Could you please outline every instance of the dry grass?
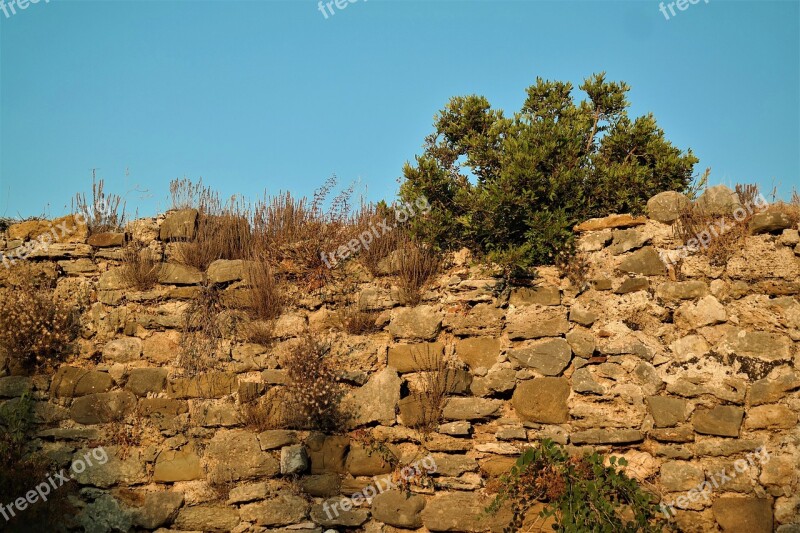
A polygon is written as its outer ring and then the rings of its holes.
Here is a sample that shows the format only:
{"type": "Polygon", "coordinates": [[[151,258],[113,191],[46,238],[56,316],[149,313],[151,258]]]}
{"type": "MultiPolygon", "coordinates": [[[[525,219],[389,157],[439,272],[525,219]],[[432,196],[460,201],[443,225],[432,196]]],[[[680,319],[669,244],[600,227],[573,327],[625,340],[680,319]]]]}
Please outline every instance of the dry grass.
{"type": "Polygon", "coordinates": [[[404,304],[415,305],[421,301],[423,290],[431,279],[439,270],[441,263],[440,258],[436,252],[430,248],[409,237],[405,237],[398,248],[399,258],[399,265],[398,278],[401,297],[404,304]]]}
{"type": "Polygon", "coordinates": [[[138,243],[131,242],[122,250],[122,267],[120,271],[123,281],[130,287],[140,291],[145,291],[153,288],[158,283],[159,270],[161,263],[156,260],[156,255],[153,250],[138,243]]]}
{"type": "Polygon", "coordinates": [[[572,251],[559,254],[556,260],[556,266],[561,277],[566,277],[574,288],[580,291],[587,289],[589,285],[588,278],[590,270],[587,253],[583,252],[572,251]]]}
{"type": "Polygon", "coordinates": [[[246,428],[258,432],[286,427],[286,411],[283,407],[280,396],[284,394],[282,388],[272,388],[265,394],[250,402],[245,403],[241,406],[240,413],[240,417],[241,421],[246,428]]]}
{"type": "Polygon", "coordinates": [[[376,323],[380,313],[376,311],[362,310],[356,303],[348,305],[339,311],[339,320],[344,331],[352,335],[363,335],[377,332],[383,329],[376,323]]]}
{"type": "Polygon", "coordinates": [[[255,204],[253,220],[253,229],[256,252],[262,254],[274,265],[278,266],[285,275],[307,290],[315,290],[324,285],[332,276],[331,270],[324,262],[322,254],[331,252],[355,238],[359,233],[355,215],[350,206],[352,186],[346,189],[333,198],[327,210],[323,205],[336,184],[335,176],[317,190],[311,203],[306,198],[296,199],[289,192],[273,197],[266,197],[255,204]]]}
{"type": "Polygon", "coordinates": [[[121,231],[125,221],[125,204],[120,196],[113,194],[106,194],[104,190],[104,179],[96,180],[93,172],[91,203],[87,201],[86,196],[81,193],[76,194],[73,210],[83,216],[90,234],[121,231]]]}
{"type": "Polygon", "coordinates": [[[287,376],[287,384],[285,388],[285,400],[286,412],[292,417],[287,421],[290,426],[300,429],[308,429],[326,432],[335,432],[344,429],[347,425],[348,415],[340,408],[345,389],[338,379],[337,370],[338,366],[331,353],[331,346],[321,342],[307,335],[299,345],[291,351],[282,364],[287,376]]]}
{"type": "Polygon", "coordinates": [[[184,324],[181,337],[181,351],[179,359],[179,365],[188,376],[198,375],[215,367],[217,351],[224,333],[221,324],[220,314],[227,309],[223,302],[221,291],[213,286],[203,286],[184,314],[184,324]]]}
{"type": "Polygon", "coordinates": [[[359,262],[375,277],[393,273],[391,264],[387,266],[386,261],[391,261],[392,256],[408,238],[406,229],[398,227],[391,231],[383,234],[382,223],[388,224],[394,217],[392,210],[384,204],[378,205],[363,205],[358,216],[357,226],[363,231],[367,231],[371,228],[376,228],[381,235],[373,239],[368,248],[361,251],[358,257],[359,262]]]}
{"type": "Polygon", "coordinates": [[[422,411],[421,421],[416,428],[425,438],[437,429],[442,419],[443,411],[449,395],[453,393],[456,383],[456,372],[458,368],[458,362],[448,358],[440,351],[432,349],[429,345],[424,345],[424,347],[412,352],[415,369],[420,373],[419,391],[413,393],[417,398],[422,411]]]}
{"type": "Polygon", "coordinates": [[[79,330],[78,308],[56,301],[53,288],[46,280],[36,275],[35,269],[29,270],[26,264],[13,267],[13,283],[0,289],[0,351],[5,352],[11,359],[12,363],[17,364],[25,371],[51,366],[64,358],[71,350],[79,330]]]}

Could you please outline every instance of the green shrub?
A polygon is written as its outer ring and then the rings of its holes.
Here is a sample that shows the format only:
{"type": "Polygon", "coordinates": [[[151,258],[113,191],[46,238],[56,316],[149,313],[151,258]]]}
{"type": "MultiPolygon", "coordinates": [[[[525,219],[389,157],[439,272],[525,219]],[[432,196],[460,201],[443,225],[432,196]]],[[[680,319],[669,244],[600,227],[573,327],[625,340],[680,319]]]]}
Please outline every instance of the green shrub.
{"type": "Polygon", "coordinates": [[[589,99],[575,103],[570,83],[539,80],[529,88],[522,109],[509,118],[491,106],[483,96],[454,97],[435,119],[435,131],[426,138],[424,154],[406,164],[400,193],[403,200],[410,203],[423,196],[431,203],[431,212],[412,221],[413,231],[443,249],[450,250],[465,246],[491,260],[512,267],[527,267],[537,264],[553,264],[559,253],[572,249],[573,225],[585,219],[623,212],[639,213],[650,196],[666,190],[684,191],[691,183],[693,166],[698,161],[690,151],[682,152],[667,140],[651,114],[634,119],[628,118],[626,94],[630,88],[624,83],[607,82],[603,73],[590,77],[580,86],[589,99]]]}
{"type": "Polygon", "coordinates": [[[542,518],[554,518],[554,530],[565,532],[593,532],[612,533],[657,532],[662,530],[658,508],[651,502],[651,495],[641,489],[637,482],[627,477],[616,465],[623,466],[627,464],[624,458],[609,457],[609,466],[604,465],[604,457],[596,453],[582,457],[570,456],[563,447],[545,438],[535,446],[524,451],[509,474],[501,479],[502,487],[496,498],[486,510],[490,513],[496,513],[506,504],[510,504],[513,520],[503,531],[514,533],[522,527],[529,509],[539,503],[545,503],[544,509],[538,514],[542,518]]]}

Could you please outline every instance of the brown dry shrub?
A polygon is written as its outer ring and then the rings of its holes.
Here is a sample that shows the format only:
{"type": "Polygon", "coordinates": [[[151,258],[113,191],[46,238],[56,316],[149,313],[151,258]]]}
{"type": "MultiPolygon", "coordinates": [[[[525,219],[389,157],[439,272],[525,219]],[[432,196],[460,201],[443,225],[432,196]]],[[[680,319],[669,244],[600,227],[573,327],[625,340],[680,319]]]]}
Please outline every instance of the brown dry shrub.
{"type": "MultiPolygon", "coordinates": [[[[673,228],[676,235],[685,246],[691,242],[697,242],[699,236],[707,232],[712,236],[706,245],[700,245],[696,247],[699,252],[707,256],[710,264],[720,266],[725,265],[736,252],[741,249],[749,233],[749,224],[753,215],[752,209],[745,209],[746,216],[738,221],[733,215],[713,215],[691,205],[682,212],[673,228]],[[726,227],[726,231],[720,232],[716,229],[721,226],[726,227]]],[[[744,185],[738,184],[735,189],[739,202],[744,206],[756,205],[759,192],[757,185],[744,185]]]]}
{"type": "Polygon", "coordinates": [[[53,365],[62,360],[72,349],[79,330],[79,311],[77,307],[60,302],[54,297],[54,290],[48,280],[37,276],[35,268],[31,278],[24,277],[29,265],[24,264],[14,267],[17,271],[10,277],[15,279],[13,283],[0,289],[0,351],[5,352],[11,359],[12,364],[16,364],[26,371],[53,365]]]}
{"type": "Polygon", "coordinates": [[[393,255],[408,238],[406,228],[396,227],[391,231],[384,233],[383,224],[390,226],[389,221],[395,219],[392,209],[384,204],[371,205],[363,205],[358,215],[357,225],[361,232],[369,232],[373,227],[378,232],[379,236],[372,235],[372,240],[367,248],[362,249],[358,256],[359,262],[375,277],[392,273],[392,264],[387,270],[385,261],[391,261],[393,255]]]}
{"type": "Polygon", "coordinates": [[[359,230],[356,216],[351,209],[350,201],[353,191],[352,185],[333,198],[329,207],[325,209],[323,205],[336,184],[336,177],[331,177],[315,193],[312,202],[304,198],[296,199],[288,192],[272,197],[266,196],[255,204],[253,220],[254,250],[265,257],[288,277],[306,290],[314,290],[323,286],[332,277],[331,269],[323,259],[323,253],[329,254],[358,236],[359,230]]]}
{"type": "Polygon", "coordinates": [[[306,335],[301,343],[296,346],[282,362],[282,367],[286,370],[287,383],[284,388],[286,412],[289,416],[288,425],[300,429],[318,430],[325,432],[339,432],[347,427],[348,417],[342,409],[341,403],[345,390],[338,378],[337,365],[331,352],[331,346],[306,335]]]}
{"type": "Polygon", "coordinates": [[[432,277],[438,272],[441,264],[441,259],[437,252],[431,248],[406,235],[402,240],[398,250],[398,261],[399,265],[398,276],[401,299],[407,305],[416,305],[421,301],[423,290],[427,285],[432,277]]]}
{"type": "Polygon", "coordinates": [[[270,389],[263,395],[252,401],[243,403],[240,412],[240,419],[246,428],[258,432],[275,429],[279,429],[286,426],[286,409],[282,402],[283,389],[279,387],[275,387],[270,389]]]}
{"type": "Polygon", "coordinates": [[[362,310],[357,304],[350,304],[339,311],[339,320],[343,330],[352,335],[363,335],[378,332],[382,329],[376,322],[381,313],[377,311],[362,310]]]}
{"type": "Polygon", "coordinates": [[[145,291],[151,289],[157,284],[159,275],[160,262],[156,260],[156,255],[153,250],[140,244],[141,243],[131,242],[122,249],[122,266],[120,273],[123,280],[128,286],[140,291],[145,291]]]}
{"type": "Polygon", "coordinates": [[[567,278],[575,289],[582,291],[588,288],[589,284],[588,279],[590,268],[586,252],[570,251],[572,252],[563,252],[556,257],[556,267],[558,268],[560,276],[567,278]]]}

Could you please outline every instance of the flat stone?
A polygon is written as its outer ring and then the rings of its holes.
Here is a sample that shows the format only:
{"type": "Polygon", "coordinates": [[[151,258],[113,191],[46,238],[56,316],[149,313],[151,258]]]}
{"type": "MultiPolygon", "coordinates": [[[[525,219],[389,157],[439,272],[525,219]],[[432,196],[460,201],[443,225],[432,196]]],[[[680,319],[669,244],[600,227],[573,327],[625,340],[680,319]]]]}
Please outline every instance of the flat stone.
{"type": "Polygon", "coordinates": [[[186,446],[180,450],[166,450],[159,453],[155,463],[153,474],[153,481],[163,483],[167,483],[205,479],[205,475],[201,463],[200,458],[191,446],[186,446]]]}
{"type": "Polygon", "coordinates": [[[132,515],[133,525],[152,530],[169,523],[177,516],[178,511],[183,504],[184,500],[184,496],[181,492],[165,491],[163,492],[150,492],[145,495],[143,505],[134,510],[132,515]]]}
{"type": "Polygon", "coordinates": [[[370,515],[368,510],[362,509],[352,509],[346,502],[345,504],[350,510],[345,511],[341,506],[343,499],[338,499],[334,498],[321,504],[313,505],[310,512],[310,517],[312,521],[324,527],[337,527],[335,526],[354,528],[361,526],[368,520],[370,515]]]}
{"type": "Polygon", "coordinates": [[[670,281],[659,284],[656,290],[656,296],[661,299],[667,301],[685,300],[701,298],[709,294],[709,287],[705,282],[697,280],[673,282],[670,281]]]}
{"type": "Polygon", "coordinates": [[[606,217],[589,219],[575,226],[573,230],[577,232],[596,231],[606,229],[629,227],[643,225],[647,222],[647,218],[642,216],[638,217],[634,217],[628,214],[613,214],[606,217]]]}
{"type": "Polygon", "coordinates": [[[280,470],[279,462],[268,452],[262,451],[256,434],[243,430],[218,430],[208,443],[204,456],[208,469],[209,479],[223,481],[232,481],[262,477],[272,477],[278,474],[280,470]]]}
{"type": "Polygon", "coordinates": [[[347,450],[349,446],[349,439],[344,436],[326,436],[319,433],[315,433],[306,438],[306,444],[311,461],[311,474],[319,474],[331,472],[338,473],[345,473],[346,469],[345,462],[347,450]]]}
{"type": "Polygon", "coordinates": [[[689,427],[683,426],[684,427],[670,428],[659,428],[650,430],[648,434],[652,439],[663,442],[670,442],[685,443],[694,441],[695,437],[693,430],[689,427]]]}
{"type": "Polygon", "coordinates": [[[442,326],[458,336],[479,335],[499,335],[503,326],[503,320],[505,313],[504,309],[500,308],[488,303],[480,303],[470,308],[465,312],[459,312],[445,313],[442,326]]]}
{"type": "Polygon", "coordinates": [[[671,224],[677,220],[681,214],[687,211],[691,207],[691,202],[687,196],[681,193],[673,191],[664,191],[650,198],[647,203],[647,214],[650,219],[667,224],[671,224]]]}
{"type": "Polygon", "coordinates": [[[136,405],[136,397],[128,391],[116,391],[87,395],[75,399],[70,410],[70,417],[78,423],[89,425],[117,421],[131,413],[136,405]]]}
{"type": "Polygon", "coordinates": [[[188,240],[193,239],[195,235],[198,212],[194,209],[183,209],[169,212],[160,226],[160,234],[159,236],[162,241],[181,240],[188,240]]]}
{"type": "Polygon", "coordinates": [[[196,285],[202,283],[203,279],[203,273],[196,268],[190,266],[173,263],[163,263],[159,271],[158,280],[159,284],[172,285],[196,285]]]}
{"type": "Polygon", "coordinates": [[[167,398],[143,398],[139,403],[139,413],[143,416],[156,416],[162,418],[170,418],[188,412],[188,406],[186,402],[167,398]]]}
{"type": "Polygon", "coordinates": [[[99,372],[95,370],[88,370],[71,366],[61,366],[53,377],[53,381],[50,387],[50,393],[53,397],[60,398],[70,398],[109,391],[114,385],[114,379],[106,372],[99,372]]]}
{"type": "Polygon", "coordinates": [[[9,398],[20,397],[31,390],[32,386],[31,379],[24,376],[9,376],[0,378],[0,398],[9,398]]]}
{"type": "Polygon", "coordinates": [[[775,402],[783,398],[791,391],[796,389],[800,389],[800,371],[796,371],[791,369],[787,369],[774,376],[761,379],[753,383],[750,390],[750,404],[754,406],[769,403],[775,402]]]}
{"type": "Polygon", "coordinates": [[[565,378],[545,377],[521,382],[517,385],[512,398],[512,404],[517,414],[521,419],[526,421],[553,424],[559,424],[567,421],[569,413],[567,403],[571,390],[569,381],[565,378]]]}
{"type": "Polygon", "coordinates": [[[123,337],[111,341],[104,346],[103,351],[103,359],[108,362],[125,363],[139,360],[142,354],[143,344],[139,338],[133,337],[123,337]]]}
{"type": "Polygon", "coordinates": [[[750,221],[749,228],[752,234],[775,233],[780,233],[784,230],[793,228],[792,221],[786,213],[774,211],[767,211],[754,214],[750,221]]]}
{"type": "Polygon", "coordinates": [[[705,479],[705,474],[702,467],[685,461],[666,461],[661,465],[660,476],[660,481],[664,491],[671,492],[687,491],[700,485],[705,479]]]}
{"type": "Polygon", "coordinates": [[[478,398],[470,398],[450,397],[445,405],[443,412],[443,417],[448,420],[474,420],[487,418],[493,416],[499,411],[503,404],[502,400],[478,398]]]}
{"type": "Polygon", "coordinates": [[[481,368],[490,368],[496,363],[500,353],[501,345],[500,339],[491,337],[477,337],[457,340],[455,344],[455,352],[457,357],[472,369],[481,368]]]}
{"type": "Polygon", "coordinates": [[[743,408],[732,406],[717,406],[710,410],[702,409],[697,409],[694,414],[693,419],[693,426],[696,432],[704,434],[731,437],[738,437],[740,428],[744,414],[743,408]]]}
{"type": "Polygon", "coordinates": [[[610,229],[603,230],[588,232],[581,235],[578,241],[578,247],[579,251],[588,252],[592,252],[602,250],[612,239],[612,233],[610,229]]]}
{"type": "Polygon", "coordinates": [[[589,330],[575,327],[573,330],[566,334],[566,340],[572,350],[577,357],[588,358],[592,356],[596,347],[596,340],[593,333],[589,330]]]}
{"type": "Polygon", "coordinates": [[[516,307],[535,304],[546,306],[556,306],[561,304],[561,292],[559,288],[551,285],[540,285],[532,288],[526,287],[513,288],[509,300],[509,304],[516,307]]]}
{"type": "Polygon", "coordinates": [[[125,388],[137,396],[142,397],[146,396],[150,393],[159,393],[163,391],[165,386],[167,375],[167,370],[163,368],[137,368],[131,370],[125,388]]]}
{"type": "Polygon", "coordinates": [[[310,506],[303,498],[290,494],[281,494],[273,498],[268,499],[263,502],[243,505],[240,509],[240,514],[242,519],[248,522],[253,522],[257,525],[262,526],[287,526],[301,522],[306,518],[310,506]]]}
{"type": "Polygon", "coordinates": [[[297,443],[298,441],[298,436],[294,431],[284,430],[268,430],[258,434],[258,439],[262,450],[266,451],[297,443]]]}
{"type": "Polygon", "coordinates": [[[773,529],[772,498],[732,497],[722,496],[714,500],[712,507],[713,514],[715,519],[725,533],[771,533],[773,529]]]}
{"type": "Polygon", "coordinates": [[[489,396],[495,393],[504,393],[513,390],[516,384],[516,372],[510,368],[496,368],[491,370],[484,376],[474,377],[469,389],[474,396],[489,396]]]}
{"type": "Polygon", "coordinates": [[[656,250],[651,246],[647,246],[632,253],[623,259],[618,268],[620,271],[632,274],[637,274],[647,276],[657,276],[665,274],[665,266],[656,250]]]}
{"type": "Polygon", "coordinates": [[[343,400],[343,404],[348,411],[352,413],[352,424],[357,426],[366,425],[375,422],[385,425],[394,425],[397,407],[400,400],[400,391],[403,381],[392,368],[388,367],[373,375],[365,385],[347,394],[343,400]]]}
{"type": "Polygon", "coordinates": [[[387,329],[394,337],[413,340],[433,340],[441,329],[443,316],[432,306],[423,305],[412,308],[403,308],[394,312],[391,320],[387,329]]]}
{"type": "Polygon", "coordinates": [[[241,484],[232,488],[229,492],[227,504],[246,503],[263,500],[267,498],[271,492],[271,487],[269,482],[255,482],[253,483],[241,484]]]}
{"type": "Polygon", "coordinates": [[[562,308],[531,306],[520,307],[508,312],[506,332],[511,340],[524,339],[534,339],[544,337],[555,337],[565,334],[569,331],[569,323],[566,317],[566,313],[562,308]]]}
{"type": "Polygon", "coordinates": [[[239,513],[235,508],[231,508],[223,505],[203,504],[189,507],[184,507],[180,510],[172,528],[182,531],[227,532],[231,531],[240,523],[239,513]]]}
{"type": "Polygon", "coordinates": [[[87,244],[97,248],[106,248],[123,246],[125,242],[125,237],[124,233],[118,233],[107,232],[103,233],[99,233],[93,234],[88,237],[87,244]]]}
{"type": "Polygon", "coordinates": [[[207,277],[209,282],[219,284],[242,280],[245,276],[245,268],[246,262],[243,260],[230,260],[220,259],[211,263],[207,270],[207,277]]]}
{"type": "Polygon", "coordinates": [[[574,305],[570,307],[569,316],[569,321],[575,323],[588,327],[589,327],[598,319],[598,315],[590,310],[580,305],[574,305]]]}
{"type": "Polygon", "coordinates": [[[169,384],[168,391],[171,397],[178,399],[197,398],[220,398],[227,395],[232,394],[236,391],[238,384],[238,379],[235,374],[219,372],[211,372],[190,378],[179,378],[174,380],[169,384]]]}
{"type": "Polygon", "coordinates": [[[576,370],[575,371],[572,376],[572,386],[576,393],[592,393],[601,395],[605,393],[605,388],[595,381],[590,371],[585,366],[576,370]]]}
{"type": "Polygon", "coordinates": [[[619,255],[626,252],[640,248],[652,240],[652,237],[643,231],[631,229],[625,230],[617,230],[612,233],[613,237],[613,241],[609,249],[613,255],[619,255]]]}
{"type": "Polygon", "coordinates": [[[731,335],[727,340],[727,342],[732,352],[740,356],[757,358],[766,361],[770,361],[787,360],[791,359],[792,340],[784,334],[771,332],[739,330],[731,335]]]}
{"type": "Polygon", "coordinates": [[[572,444],[623,444],[641,442],[645,438],[641,431],[629,429],[590,429],[588,430],[574,432],[570,434],[570,440],[572,444]]]}
{"type": "Polygon", "coordinates": [[[346,468],[349,473],[355,477],[362,476],[372,476],[390,473],[393,469],[393,465],[387,460],[391,458],[384,454],[391,454],[391,451],[370,450],[363,446],[354,444],[349,450],[346,461],[346,468]]]}
{"type": "Polygon", "coordinates": [[[555,376],[561,373],[570,363],[572,356],[572,351],[567,341],[561,338],[552,338],[533,341],[517,349],[510,350],[508,354],[510,358],[518,361],[525,366],[532,368],[547,376],[555,376]]]}
{"type": "Polygon", "coordinates": [[[627,277],[622,282],[613,292],[620,295],[649,289],[650,283],[647,278],[639,277],[627,277]]]}
{"type": "Polygon", "coordinates": [[[727,314],[723,305],[713,296],[707,295],[695,303],[689,302],[682,304],[676,313],[675,319],[677,324],[688,329],[698,329],[702,327],[713,325],[727,321],[727,314]]]}
{"type": "Polygon", "coordinates": [[[467,421],[456,421],[442,424],[438,427],[438,432],[444,434],[454,436],[469,436],[471,431],[472,424],[467,421]]]}
{"type": "Polygon", "coordinates": [[[686,421],[687,415],[687,400],[660,396],[651,396],[647,398],[647,405],[657,427],[671,427],[686,421]]]}
{"type": "Polygon", "coordinates": [[[747,416],[745,422],[745,427],[752,430],[757,429],[791,429],[797,426],[798,422],[798,415],[791,409],[787,406],[782,404],[776,404],[772,405],[763,405],[752,407],[747,411],[747,416]]]}
{"type": "Polygon", "coordinates": [[[427,502],[421,514],[423,525],[430,531],[448,531],[477,532],[486,530],[488,520],[484,512],[486,506],[490,503],[490,499],[475,493],[457,492],[437,494],[427,502]]]}
{"type": "Polygon", "coordinates": [[[313,497],[330,497],[339,494],[340,490],[341,480],[338,474],[330,472],[330,473],[303,476],[300,481],[300,485],[303,491],[313,497]]]}
{"type": "Polygon", "coordinates": [[[120,484],[125,485],[140,484],[146,482],[147,478],[144,461],[139,450],[135,448],[128,449],[124,459],[120,458],[120,448],[116,446],[106,446],[98,448],[83,448],[76,450],[72,458],[73,463],[79,460],[86,464],[86,468],[80,473],[76,472],[72,474],[79,485],[90,485],[94,487],[105,488],[120,484]]]}
{"type": "Polygon", "coordinates": [[[388,366],[393,368],[401,373],[417,372],[427,370],[432,370],[437,366],[436,361],[444,354],[444,344],[440,342],[434,342],[432,343],[400,344],[390,346],[388,352],[388,366]]]}
{"type": "Polygon", "coordinates": [[[373,498],[371,507],[373,518],[390,526],[407,529],[418,529],[423,525],[421,513],[426,504],[425,497],[418,495],[410,495],[398,490],[386,490],[373,498]]]}

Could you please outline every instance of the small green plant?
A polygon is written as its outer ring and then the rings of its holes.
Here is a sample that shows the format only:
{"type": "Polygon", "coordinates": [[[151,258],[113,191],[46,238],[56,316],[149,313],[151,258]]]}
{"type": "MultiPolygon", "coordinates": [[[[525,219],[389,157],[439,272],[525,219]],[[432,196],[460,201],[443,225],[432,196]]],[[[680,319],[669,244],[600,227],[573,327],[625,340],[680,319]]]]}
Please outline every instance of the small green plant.
{"type": "Polygon", "coordinates": [[[645,492],[636,481],[629,478],[619,468],[627,465],[625,458],[609,457],[607,467],[604,457],[597,453],[581,456],[570,456],[562,446],[548,439],[544,440],[525,450],[507,476],[501,478],[501,490],[486,511],[493,514],[509,503],[513,520],[503,531],[510,533],[518,531],[523,525],[529,510],[536,504],[546,505],[539,515],[541,519],[554,518],[553,529],[561,532],[634,533],[639,532],[652,533],[662,531],[662,521],[649,493],[645,492]]]}

